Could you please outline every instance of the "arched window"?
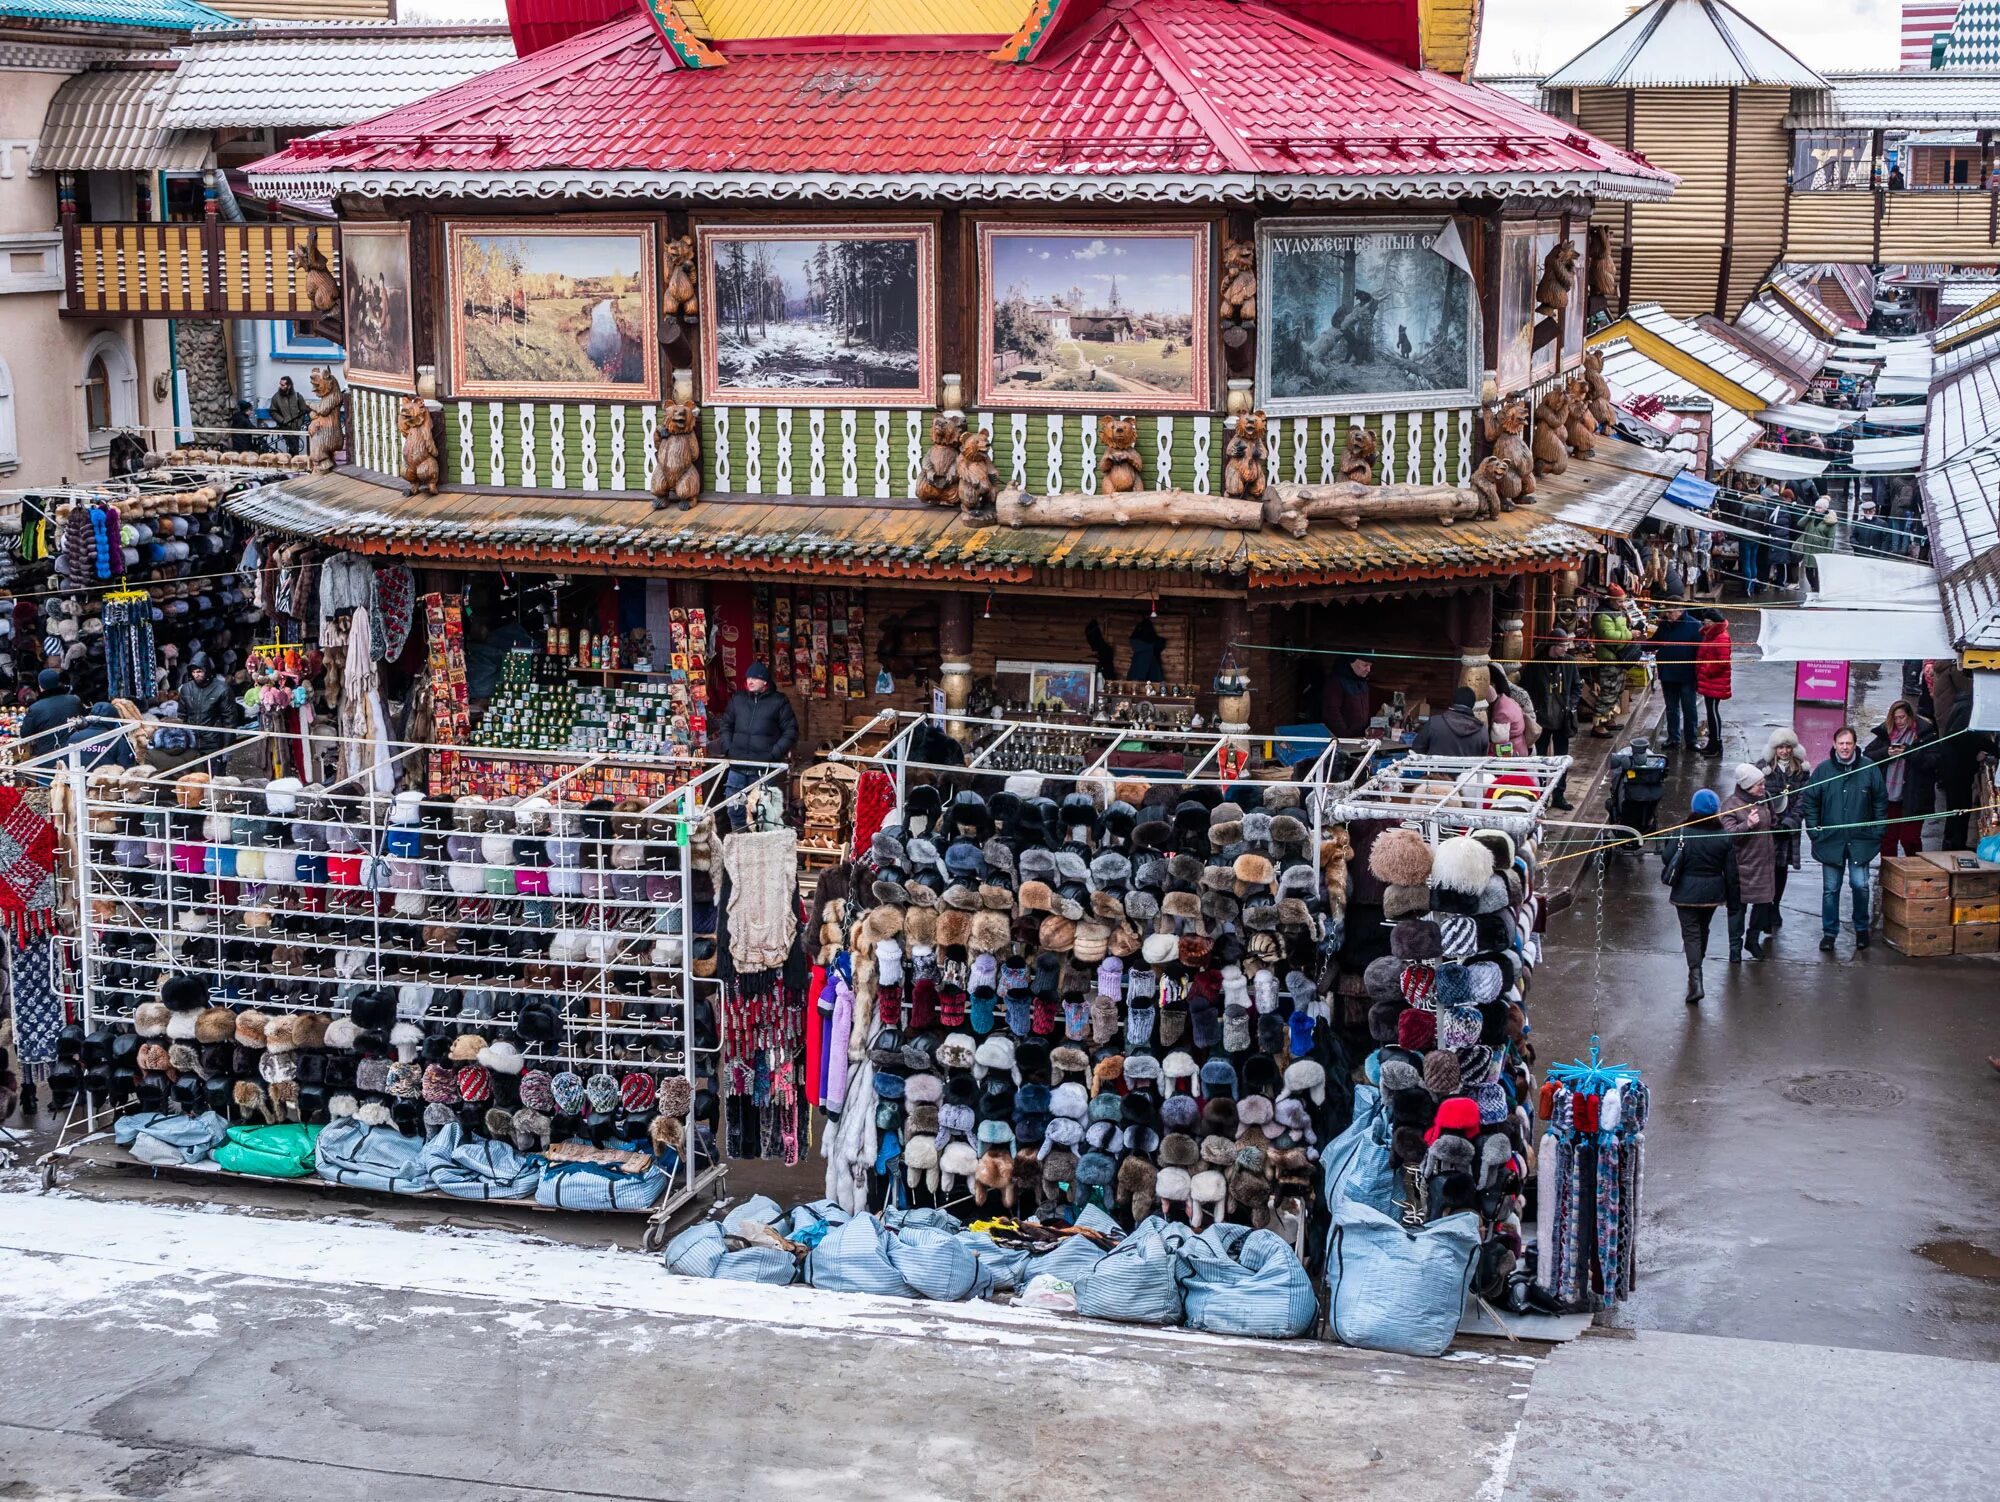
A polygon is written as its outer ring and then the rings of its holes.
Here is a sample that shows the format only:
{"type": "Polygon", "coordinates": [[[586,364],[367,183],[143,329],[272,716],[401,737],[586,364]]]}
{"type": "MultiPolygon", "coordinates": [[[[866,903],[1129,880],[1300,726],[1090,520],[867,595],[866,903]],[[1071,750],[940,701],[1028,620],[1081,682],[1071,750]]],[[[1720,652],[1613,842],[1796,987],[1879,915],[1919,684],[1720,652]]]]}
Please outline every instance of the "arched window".
{"type": "Polygon", "coordinates": [[[113,430],[139,425],[136,367],[122,337],[106,329],[93,335],[83,352],[79,381],[87,449],[101,449],[107,445],[113,430]]]}

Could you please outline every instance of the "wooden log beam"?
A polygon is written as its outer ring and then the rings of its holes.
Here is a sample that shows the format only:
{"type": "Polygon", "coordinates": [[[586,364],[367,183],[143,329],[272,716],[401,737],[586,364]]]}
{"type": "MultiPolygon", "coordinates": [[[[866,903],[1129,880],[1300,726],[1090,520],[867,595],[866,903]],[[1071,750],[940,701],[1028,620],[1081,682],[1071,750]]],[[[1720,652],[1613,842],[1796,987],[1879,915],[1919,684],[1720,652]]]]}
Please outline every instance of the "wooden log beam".
{"type": "Polygon", "coordinates": [[[1009,527],[1172,526],[1209,526],[1228,530],[1257,531],[1264,525],[1264,510],[1260,502],[1177,490],[1094,494],[1071,492],[1036,495],[1012,488],[1002,491],[995,502],[999,522],[1009,527]]]}
{"type": "Polygon", "coordinates": [[[1366,486],[1348,482],[1319,485],[1276,484],[1271,487],[1263,506],[1266,523],[1303,538],[1313,521],[1332,521],[1352,530],[1366,522],[1420,520],[1440,523],[1478,518],[1486,506],[1481,494],[1471,486],[1427,485],[1366,486]]]}

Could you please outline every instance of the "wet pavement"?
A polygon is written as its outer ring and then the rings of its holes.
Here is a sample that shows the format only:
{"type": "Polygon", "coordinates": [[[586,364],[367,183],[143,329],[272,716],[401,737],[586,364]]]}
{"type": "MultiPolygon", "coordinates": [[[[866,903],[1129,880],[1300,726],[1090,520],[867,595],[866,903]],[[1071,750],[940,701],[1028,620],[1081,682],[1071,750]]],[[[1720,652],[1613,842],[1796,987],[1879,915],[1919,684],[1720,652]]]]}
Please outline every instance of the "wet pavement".
{"type": "MultiPolygon", "coordinates": [[[[1655,858],[1615,857],[1603,889],[1585,880],[1571,909],[1551,921],[1549,957],[1536,988],[1534,1027],[1543,1063],[1577,1056],[1597,1032],[1607,1058],[1639,1064],[1652,1092],[1638,1293],[1606,1321],[1633,1328],[1985,1359],[2000,1357],[2000,1084],[1985,1058],[2000,1051],[2000,957],[1905,958],[1877,939],[1859,956],[1845,934],[1833,955],[1818,952],[1819,869],[1808,854],[1789,882],[1773,959],[1728,966],[1720,914],[1711,943],[1705,1003],[1689,1008],[1677,926],[1655,858]]],[[[1760,754],[1770,730],[1791,720],[1792,666],[1737,659],[1721,758],[1676,757],[1661,822],[1682,816],[1696,787],[1726,788],[1735,764],[1760,754]]],[[[1871,726],[1901,690],[1897,665],[1855,665],[1854,720],[1871,726]]]]}

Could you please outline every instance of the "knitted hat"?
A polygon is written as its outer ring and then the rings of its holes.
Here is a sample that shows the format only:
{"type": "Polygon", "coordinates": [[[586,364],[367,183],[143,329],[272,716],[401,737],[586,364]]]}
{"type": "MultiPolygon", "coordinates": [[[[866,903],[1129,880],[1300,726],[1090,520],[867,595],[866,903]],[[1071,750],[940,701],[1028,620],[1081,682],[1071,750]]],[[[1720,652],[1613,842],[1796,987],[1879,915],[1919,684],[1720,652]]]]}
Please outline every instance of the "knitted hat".
{"type": "Polygon", "coordinates": [[[558,1114],[575,1115],[581,1114],[586,1104],[585,1086],[581,1077],[570,1071],[564,1071],[555,1075],[550,1083],[558,1114]]]}

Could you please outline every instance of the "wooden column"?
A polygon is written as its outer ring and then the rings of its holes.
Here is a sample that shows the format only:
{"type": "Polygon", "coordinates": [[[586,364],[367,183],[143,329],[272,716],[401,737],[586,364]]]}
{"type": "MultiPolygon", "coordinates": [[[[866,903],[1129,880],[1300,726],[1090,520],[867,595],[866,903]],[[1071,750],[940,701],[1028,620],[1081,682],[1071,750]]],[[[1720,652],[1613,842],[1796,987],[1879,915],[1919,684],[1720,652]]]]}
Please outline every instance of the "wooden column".
{"type": "Polygon", "coordinates": [[[1527,635],[1534,576],[1520,577],[1497,603],[1497,615],[1492,642],[1492,655],[1510,668],[1517,669],[1525,654],[1524,639],[1527,635]]]}
{"type": "Polygon", "coordinates": [[[1459,654],[1459,684],[1473,690],[1481,704],[1491,684],[1489,671],[1494,624],[1494,595],[1492,585],[1480,585],[1448,598],[1445,613],[1447,634],[1459,654]]]}
{"type": "Polygon", "coordinates": [[[1221,733],[1240,736],[1248,734],[1251,716],[1250,676],[1246,663],[1246,654],[1234,646],[1235,642],[1251,640],[1247,599],[1227,598],[1220,603],[1219,633],[1222,644],[1221,673],[1240,682],[1240,692],[1218,695],[1217,728],[1221,733]]]}
{"type": "MultiPolygon", "coordinates": [[[[952,592],[939,597],[940,676],[947,714],[954,717],[964,716],[968,708],[972,681],[972,598],[964,592],[952,592]]],[[[960,719],[952,718],[946,727],[954,739],[968,744],[972,738],[971,728],[960,719]]]]}

